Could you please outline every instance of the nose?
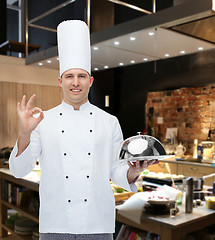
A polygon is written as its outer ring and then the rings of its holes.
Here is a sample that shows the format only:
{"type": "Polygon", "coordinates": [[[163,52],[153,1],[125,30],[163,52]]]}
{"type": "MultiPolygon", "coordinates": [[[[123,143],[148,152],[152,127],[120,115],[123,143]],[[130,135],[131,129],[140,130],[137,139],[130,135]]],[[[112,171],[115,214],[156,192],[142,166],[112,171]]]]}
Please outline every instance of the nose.
{"type": "Polygon", "coordinates": [[[74,78],[73,85],[75,87],[79,86],[79,79],[76,75],[74,78]]]}

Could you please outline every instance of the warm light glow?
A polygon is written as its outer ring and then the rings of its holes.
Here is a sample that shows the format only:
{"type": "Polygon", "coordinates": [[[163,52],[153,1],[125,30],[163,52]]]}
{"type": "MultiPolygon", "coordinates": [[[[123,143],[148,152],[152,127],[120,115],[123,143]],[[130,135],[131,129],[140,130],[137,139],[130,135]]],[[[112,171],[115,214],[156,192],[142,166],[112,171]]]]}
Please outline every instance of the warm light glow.
{"type": "Polygon", "coordinates": [[[198,50],[201,50],[199,51],[203,50],[203,47],[199,47],[198,50]]]}
{"type": "Polygon", "coordinates": [[[105,69],[109,69],[108,68],[107,64],[106,66],[104,66],[105,69]]]}
{"type": "Polygon", "coordinates": [[[121,66],[125,65],[123,63],[119,63],[120,67],[121,66]]]}
{"type": "Polygon", "coordinates": [[[93,48],[94,50],[98,50],[98,47],[94,46],[93,48]]]}
{"type": "Polygon", "coordinates": [[[182,54],[185,54],[185,51],[183,50],[179,52],[182,54]]]}
{"type": "Polygon", "coordinates": [[[142,60],[147,61],[148,61],[148,58],[145,58],[142,60]]]}
{"type": "Polygon", "coordinates": [[[94,68],[95,71],[98,71],[98,68],[94,68]]]}
{"type": "Polygon", "coordinates": [[[42,66],[44,64],[40,62],[40,63],[37,64],[40,66],[42,66]]]}
{"type": "Polygon", "coordinates": [[[47,60],[47,63],[51,64],[49,63],[53,62],[51,60],[47,60]]]}
{"type": "Polygon", "coordinates": [[[169,57],[169,56],[168,52],[166,55],[165,53],[165,57],[169,57]]]}
{"type": "Polygon", "coordinates": [[[106,95],[105,98],[105,107],[109,107],[109,95],[106,95]]]}
{"type": "Polygon", "coordinates": [[[135,63],[135,61],[133,60],[131,60],[131,63],[135,63]]]}
{"type": "Polygon", "coordinates": [[[115,45],[119,45],[119,42],[117,41],[114,42],[115,45]]]}

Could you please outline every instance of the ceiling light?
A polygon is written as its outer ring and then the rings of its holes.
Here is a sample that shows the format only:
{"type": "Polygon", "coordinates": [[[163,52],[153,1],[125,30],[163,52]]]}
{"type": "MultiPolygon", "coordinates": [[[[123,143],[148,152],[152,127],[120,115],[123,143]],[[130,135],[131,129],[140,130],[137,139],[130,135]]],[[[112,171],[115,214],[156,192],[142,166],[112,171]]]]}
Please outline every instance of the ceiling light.
{"type": "Polygon", "coordinates": [[[185,54],[185,51],[183,50],[179,52],[182,54],[185,54]]]}
{"type": "Polygon", "coordinates": [[[59,61],[59,57],[55,58],[59,61]]]}
{"type": "Polygon", "coordinates": [[[94,50],[98,50],[98,47],[94,46],[93,48],[94,50]]]}
{"type": "Polygon", "coordinates": [[[148,58],[143,58],[144,61],[148,61],[148,58]]]}
{"type": "Polygon", "coordinates": [[[117,41],[114,42],[115,45],[119,45],[119,42],[117,41]]]}
{"type": "Polygon", "coordinates": [[[134,37],[130,37],[131,42],[132,41],[136,40],[136,38],[134,37]]]}
{"type": "Polygon", "coordinates": [[[40,66],[42,66],[44,64],[40,62],[40,63],[37,64],[40,66]]]}
{"type": "Polygon", "coordinates": [[[154,34],[154,32],[149,32],[149,34],[148,32],[149,36],[153,36],[154,34]]]}
{"type": "Polygon", "coordinates": [[[203,47],[199,47],[198,50],[201,50],[199,51],[203,50],[203,47]]]}
{"type": "Polygon", "coordinates": [[[95,71],[98,71],[98,68],[94,68],[95,71]]]}
{"type": "Polygon", "coordinates": [[[167,54],[165,54],[165,57],[169,57],[170,56],[167,52],[167,54]]]}
{"type": "Polygon", "coordinates": [[[47,60],[47,63],[51,64],[49,63],[53,62],[51,60],[47,60]]]}
{"type": "Polygon", "coordinates": [[[125,65],[121,62],[121,63],[118,64],[121,66],[125,65]]]}
{"type": "Polygon", "coordinates": [[[131,60],[131,63],[135,63],[135,61],[133,60],[131,60]]]}
{"type": "Polygon", "coordinates": [[[108,68],[107,64],[106,66],[104,66],[105,69],[109,69],[108,68]]]}

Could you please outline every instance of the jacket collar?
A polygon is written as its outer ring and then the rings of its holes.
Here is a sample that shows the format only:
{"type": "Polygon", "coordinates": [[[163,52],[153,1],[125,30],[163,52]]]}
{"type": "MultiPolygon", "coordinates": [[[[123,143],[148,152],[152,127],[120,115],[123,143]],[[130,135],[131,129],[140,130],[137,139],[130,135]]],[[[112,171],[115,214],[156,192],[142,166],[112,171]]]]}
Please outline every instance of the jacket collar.
{"type": "MultiPolygon", "coordinates": [[[[67,109],[71,111],[75,111],[73,106],[64,102],[65,101],[62,101],[61,106],[65,109],[67,109]]],[[[89,108],[90,104],[90,103],[88,100],[87,102],[81,105],[80,107],[80,111],[87,110],[89,108]]]]}

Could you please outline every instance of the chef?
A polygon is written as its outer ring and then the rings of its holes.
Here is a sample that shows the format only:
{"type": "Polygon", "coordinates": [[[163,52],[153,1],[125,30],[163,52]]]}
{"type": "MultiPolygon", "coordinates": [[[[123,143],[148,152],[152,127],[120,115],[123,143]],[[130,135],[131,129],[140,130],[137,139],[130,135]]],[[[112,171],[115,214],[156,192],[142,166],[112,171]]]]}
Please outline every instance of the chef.
{"type": "Polygon", "coordinates": [[[20,130],[17,142],[11,154],[9,161],[10,169],[14,176],[18,178],[23,177],[31,172],[38,157],[40,158],[41,172],[40,187],[39,191],[40,195],[39,230],[41,240],[62,239],[77,239],[110,240],[115,229],[115,201],[111,186],[110,179],[116,184],[129,191],[137,192],[137,188],[134,183],[140,173],[153,162],[133,165],[120,162],[118,155],[123,138],[120,126],[117,118],[91,104],[88,100],[88,94],[94,80],[91,74],[91,64],[90,39],[88,27],[84,22],[77,20],[71,20],[60,23],[57,29],[60,70],[60,76],[58,80],[63,92],[63,101],[59,106],[44,112],[38,107],[32,108],[32,104],[36,96],[34,95],[27,101],[25,95],[17,106],[17,110],[20,121],[20,130]]]}

